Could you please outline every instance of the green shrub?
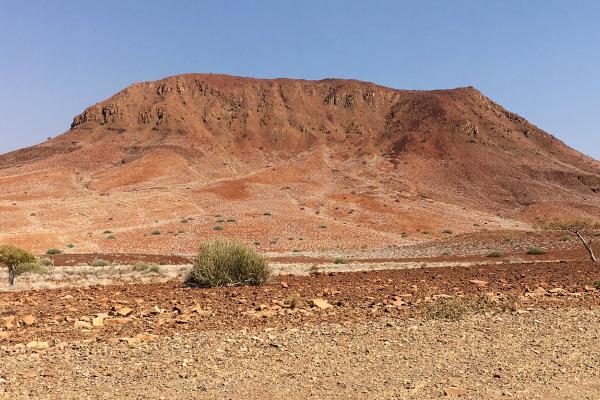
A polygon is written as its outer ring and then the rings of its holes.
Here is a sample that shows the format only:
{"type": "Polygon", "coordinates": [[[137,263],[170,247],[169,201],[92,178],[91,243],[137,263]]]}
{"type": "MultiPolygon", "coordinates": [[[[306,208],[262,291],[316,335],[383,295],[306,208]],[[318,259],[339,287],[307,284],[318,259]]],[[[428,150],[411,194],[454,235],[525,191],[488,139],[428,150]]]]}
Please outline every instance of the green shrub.
{"type": "Polygon", "coordinates": [[[65,247],[72,249],[76,247],[74,244],[70,243],[65,247]]]}
{"type": "Polygon", "coordinates": [[[348,260],[344,258],[336,258],[334,261],[335,264],[347,264],[348,262],[348,260]]]}
{"type": "Polygon", "coordinates": [[[161,235],[161,232],[157,230],[150,232],[151,235],[155,235],[156,236],[161,235]]]}
{"type": "Polygon", "coordinates": [[[140,262],[133,265],[132,269],[135,271],[144,271],[148,269],[149,267],[146,263],[140,262]]]}
{"type": "Polygon", "coordinates": [[[217,287],[237,285],[262,285],[269,281],[272,273],[267,261],[264,257],[249,247],[237,242],[226,240],[224,241],[216,241],[201,245],[192,269],[187,278],[186,283],[191,286],[206,287],[217,287]]]}
{"type": "Polygon", "coordinates": [[[93,261],[92,266],[95,267],[105,267],[110,265],[111,264],[107,261],[102,259],[97,259],[93,261]]]}
{"type": "Polygon", "coordinates": [[[51,248],[46,251],[46,255],[57,255],[62,254],[62,251],[59,249],[55,248],[51,248]]]}
{"type": "Polygon", "coordinates": [[[453,232],[453,231],[449,229],[446,229],[442,230],[442,233],[447,234],[452,234],[453,232]]]}
{"type": "Polygon", "coordinates": [[[599,290],[600,290],[600,280],[596,280],[598,281],[593,282],[593,287],[594,287],[599,290]]]}
{"type": "Polygon", "coordinates": [[[226,221],[226,222],[231,223],[237,222],[235,218],[228,218],[226,221]]]}
{"type": "Polygon", "coordinates": [[[224,219],[220,218],[216,220],[216,223],[222,223],[226,222],[224,219]]]}
{"type": "Polygon", "coordinates": [[[541,255],[546,253],[546,250],[540,247],[533,247],[529,249],[528,248],[527,254],[530,255],[541,255]]]}
{"type": "Polygon", "coordinates": [[[504,253],[502,251],[498,250],[493,250],[486,254],[486,257],[503,257],[504,255],[504,253]]]}
{"type": "Polygon", "coordinates": [[[327,225],[320,225],[319,228],[324,229],[328,228],[327,227],[327,225]]]}
{"type": "Polygon", "coordinates": [[[214,225],[213,230],[218,231],[222,231],[224,229],[223,226],[215,226],[214,225]]]}
{"type": "Polygon", "coordinates": [[[270,212],[264,212],[263,215],[266,216],[272,216],[272,213],[270,212]]]}
{"type": "Polygon", "coordinates": [[[107,235],[112,234],[112,231],[108,230],[106,230],[102,233],[107,235]]]}
{"type": "Polygon", "coordinates": [[[29,262],[27,263],[23,263],[16,266],[14,270],[14,275],[17,276],[22,275],[27,273],[34,274],[46,274],[49,272],[47,267],[38,262],[29,262]]]}
{"type": "Polygon", "coordinates": [[[571,239],[571,237],[567,235],[563,236],[559,239],[562,241],[570,241],[571,239]]]}
{"type": "Polygon", "coordinates": [[[160,266],[156,264],[151,264],[148,268],[148,272],[153,273],[158,273],[160,270],[160,266]]]}

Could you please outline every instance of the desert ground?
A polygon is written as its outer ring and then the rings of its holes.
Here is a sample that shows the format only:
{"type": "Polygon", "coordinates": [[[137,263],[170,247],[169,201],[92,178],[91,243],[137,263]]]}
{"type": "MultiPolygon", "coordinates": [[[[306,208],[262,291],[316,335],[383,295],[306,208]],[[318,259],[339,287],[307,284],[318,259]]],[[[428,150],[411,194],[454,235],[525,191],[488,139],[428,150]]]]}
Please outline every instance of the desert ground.
{"type": "MultiPolygon", "coordinates": [[[[0,155],[0,244],[18,245],[34,253],[45,267],[18,275],[14,287],[7,284],[8,269],[0,267],[0,399],[443,399],[600,399],[600,270],[575,234],[550,226],[551,221],[596,220],[600,214],[600,164],[499,105],[473,87],[428,91],[398,90],[352,80],[257,79],[205,74],[188,74],[132,85],[76,115],[69,130],[36,146],[0,155]],[[185,283],[202,243],[232,238],[265,257],[274,275],[266,285],[199,288],[185,283]]],[[[596,253],[600,255],[600,232],[590,229],[582,231],[596,253]]]]}

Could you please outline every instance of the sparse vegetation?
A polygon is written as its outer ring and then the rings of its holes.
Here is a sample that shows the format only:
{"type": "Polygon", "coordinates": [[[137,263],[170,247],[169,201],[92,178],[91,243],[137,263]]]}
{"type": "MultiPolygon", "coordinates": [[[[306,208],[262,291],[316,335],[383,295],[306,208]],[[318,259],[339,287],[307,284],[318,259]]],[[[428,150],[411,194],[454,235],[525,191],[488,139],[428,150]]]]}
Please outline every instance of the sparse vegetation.
{"type": "Polygon", "coordinates": [[[138,271],[138,272],[147,270],[149,267],[146,263],[141,262],[134,264],[132,268],[134,271],[138,271]]]}
{"type": "Polygon", "coordinates": [[[266,216],[272,216],[272,213],[270,212],[264,212],[263,215],[266,216]]]}
{"type": "Polygon", "coordinates": [[[453,231],[449,229],[446,229],[442,230],[442,233],[447,234],[452,234],[453,232],[453,231]]]}
{"type": "Polygon", "coordinates": [[[201,245],[192,269],[189,274],[186,281],[188,285],[200,287],[215,287],[245,285],[262,285],[269,281],[272,273],[267,261],[262,255],[240,243],[232,241],[217,241],[201,245]]]}
{"type": "Polygon", "coordinates": [[[111,234],[107,236],[106,239],[111,240],[116,240],[116,236],[112,234],[111,234]]]}
{"type": "Polygon", "coordinates": [[[502,251],[498,250],[492,250],[486,254],[486,257],[491,257],[489,258],[498,257],[503,257],[504,255],[504,253],[502,251]]]}
{"type": "Polygon", "coordinates": [[[600,280],[595,280],[597,281],[593,282],[593,287],[594,287],[599,290],[600,290],[600,280]]]}
{"type": "Polygon", "coordinates": [[[218,223],[222,223],[226,222],[224,219],[220,218],[215,221],[218,223]]]}
{"type": "Polygon", "coordinates": [[[321,229],[326,229],[327,227],[328,226],[323,224],[318,227],[321,229]]]}
{"type": "Polygon", "coordinates": [[[218,226],[214,226],[213,229],[213,230],[217,231],[221,231],[224,230],[224,227],[219,225],[218,226]]]}
{"type": "Polygon", "coordinates": [[[107,261],[102,259],[97,259],[93,261],[92,266],[95,267],[105,267],[110,265],[110,262],[107,261]]]}
{"type": "Polygon", "coordinates": [[[235,218],[228,218],[226,221],[226,222],[231,223],[237,222],[235,218]]]}
{"type": "Polygon", "coordinates": [[[600,222],[596,222],[588,219],[583,219],[581,220],[576,220],[552,222],[546,225],[546,228],[550,230],[560,230],[569,232],[577,237],[588,252],[590,259],[594,262],[598,262],[593,250],[593,240],[590,238],[586,240],[585,235],[587,232],[590,236],[597,237],[600,235],[600,222]]]}
{"type": "Polygon", "coordinates": [[[528,255],[542,255],[546,253],[546,251],[544,248],[538,247],[531,247],[533,248],[529,248],[527,252],[528,255]]]}
{"type": "Polygon", "coordinates": [[[156,236],[161,235],[161,232],[159,230],[155,230],[151,232],[150,233],[150,234],[156,236]]]}
{"type": "Polygon", "coordinates": [[[348,262],[348,260],[344,258],[336,258],[334,261],[335,264],[347,264],[348,262]]]}
{"type": "Polygon", "coordinates": [[[0,265],[5,265],[8,269],[8,282],[11,287],[14,283],[15,273],[18,266],[22,264],[33,263],[35,262],[35,257],[29,252],[25,250],[15,246],[9,245],[2,245],[0,248],[0,265]]]}
{"type": "Polygon", "coordinates": [[[40,264],[42,264],[44,266],[53,266],[54,264],[52,260],[53,259],[47,258],[43,258],[40,260],[40,264]]]}
{"type": "Polygon", "coordinates": [[[481,314],[491,312],[503,312],[516,310],[516,300],[510,297],[506,298],[501,298],[491,297],[487,295],[482,295],[475,298],[461,297],[440,297],[420,303],[416,309],[417,313],[424,319],[433,319],[453,321],[457,321],[470,314],[481,314]]]}
{"type": "Polygon", "coordinates": [[[67,248],[72,249],[76,247],[73,243],[70,243],[66,245],[67,248]]]}
{"type": "Polygon", "coordinates": [[[46,251],[46,255],[58,255],[62,254],[62,250],[55,248],[51,248],[46,251]]]}
{"type": "Polygon", "coordinates": [[[18,276],[29,273],[30,274],[46,274],[49,272],[48,268],[39,262],[29,262],[20,264],[15,267],[14,272],[14,276],[18,276]]]}
{"type": "Polygon", "coordinates": [[[289,306],[289,308],[290,308],[294,309],[299,307],[301,302],[301,298],[299,294],[296,293],[292,295],[287,299],[286,298],[285,304],[289,306]]]}
{"type": "Polygon", "coordinates": [[[102,233],[106,235],[112,234],[112,231],[108,230],[106,230],[102,233]]]}
{"type": "Polygon", "coordinates": [[[148,272],[153,273],[159,273],[160,271],[160,266],[156,264],[151,264],[148,268],[148,272]]]}

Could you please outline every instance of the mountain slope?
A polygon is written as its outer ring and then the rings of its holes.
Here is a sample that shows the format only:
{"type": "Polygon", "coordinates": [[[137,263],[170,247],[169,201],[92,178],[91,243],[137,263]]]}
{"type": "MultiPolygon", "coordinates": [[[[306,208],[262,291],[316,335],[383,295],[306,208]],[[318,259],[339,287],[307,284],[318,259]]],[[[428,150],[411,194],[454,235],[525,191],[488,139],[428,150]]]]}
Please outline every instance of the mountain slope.
{"type": "Polygon", "coordinates": [[[379,246],[424,240],[423,231],[447,228],[458,232],[474,230],[474,224],[486,223],[490,229],[526,229],[537,219],[559,214],[600,215],[600,163],[574,150],[471,88],[430,91],[396,90],[358,81],[340,80],[307,81],[286,79],[264,80],[217,75],[189,74],[133,85],[76,116],[69,131],[43,144],[0,156],[0,213],[5,223],[0,240],[26,241],[40,247],[76,242],[83,250],[140,251],[192,251],[197,242],[216,235],[236,236],[251,242],[260,242],[263,249],[379,246]],[[213,215],[235,216],[236,222],[221,222],[213,215]],[[108,241],[102,231],[112,230],[117,239],[108,241]],[[214,225],[225,226],[223,231],[213,231],[214,225]],[[163,235],[148,235],[159,229],[163,235]]]}

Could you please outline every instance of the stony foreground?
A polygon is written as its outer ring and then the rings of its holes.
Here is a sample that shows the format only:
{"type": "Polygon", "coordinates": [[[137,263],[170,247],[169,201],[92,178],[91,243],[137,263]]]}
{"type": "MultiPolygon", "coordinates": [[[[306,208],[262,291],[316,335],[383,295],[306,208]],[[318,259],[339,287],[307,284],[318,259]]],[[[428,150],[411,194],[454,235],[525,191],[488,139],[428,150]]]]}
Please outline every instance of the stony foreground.
{"type": "Polygon", "coordinates": [[[0,399],[306,399],[421,399],[455,397],[470,399],[600,399],[600,270],[595,263],[490,264],[486,266],[317,274],[306,277],[281,276],[267,286],[202,290],[184,287],[179,280],[162,283],[80,287],[0,293],[0,399]]]}
{"type": "Polygon", "coordinates": [[[132,347],[124,343],[80,343],[51,348],[40,352],[21,348],[3,352],[0,370],[2,389],[6,399],[279,399],[283,398],[298,399],[432,399],[453,396],[468,399],[597,399],[600,394],[600,314],[597,310],[563,309],[491,316],[469,316],[457,322],[409,320],[303,326],[277,329],[202,332],[164,337],[132,347]]]}

